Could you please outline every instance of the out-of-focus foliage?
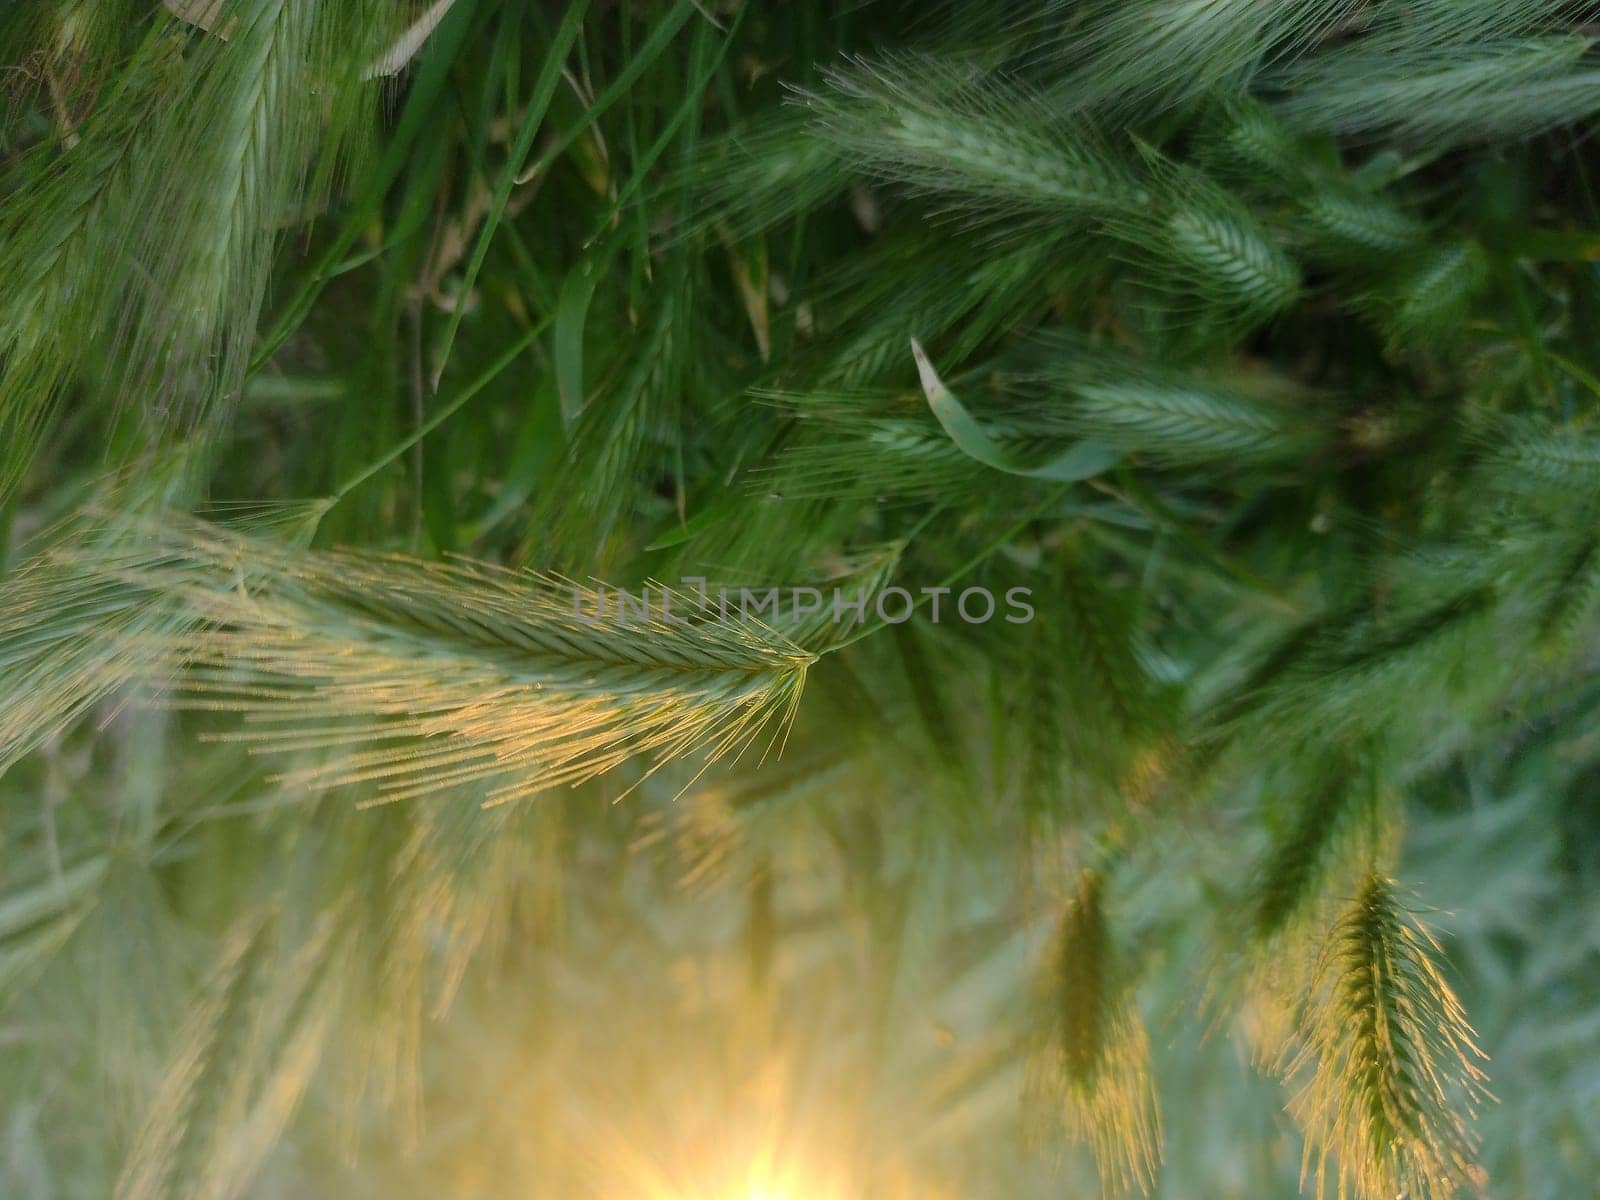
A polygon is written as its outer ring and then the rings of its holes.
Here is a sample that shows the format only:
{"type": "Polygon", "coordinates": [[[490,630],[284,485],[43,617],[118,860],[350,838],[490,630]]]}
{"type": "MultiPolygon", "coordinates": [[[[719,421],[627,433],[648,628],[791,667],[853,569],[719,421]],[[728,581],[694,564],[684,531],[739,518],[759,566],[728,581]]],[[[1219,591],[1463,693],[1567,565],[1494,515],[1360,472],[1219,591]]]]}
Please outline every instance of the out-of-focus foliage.
{"type": "Polygon", "coordinates": [[[1600,203],[1594,191],[1600,6],[1571,0],[1056,0],[1045,4],[753,3],[748,0],[38,0],[0,10],[0,1195],[54,1197],[1021,1197],[1143,1190],[1173,1198],[1308,1194],[1570,1200],[1600,1176],[1600,434],[1600,203]],[[961,593],[1026,594],[1033,618],[968,620],[961,593]],[[773,589],[816,589],[817,605],[739,609],[773,589]]]}

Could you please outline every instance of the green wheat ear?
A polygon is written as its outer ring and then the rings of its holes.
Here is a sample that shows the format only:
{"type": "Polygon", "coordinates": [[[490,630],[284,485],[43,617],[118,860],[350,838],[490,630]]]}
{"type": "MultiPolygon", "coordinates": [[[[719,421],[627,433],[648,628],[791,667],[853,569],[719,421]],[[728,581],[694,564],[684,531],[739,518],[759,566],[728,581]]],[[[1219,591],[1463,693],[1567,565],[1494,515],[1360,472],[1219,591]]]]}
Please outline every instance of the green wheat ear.
{"type": "Polygon", "coordinates": [[[1476,1141],[1468,1122],[1488,1093],[1480,1064],[1485,1059],[1457,998],[1433,960],[1443,952],[1436,941],[1400,904],[1393,880],[1370,870],[1331,930],[1317,962],[1299,1047],[1285,1062],[1288,1078],[1303,1082],[1290,1107],[1306,1134],[1302,1182],[1314,1176],[1319,1197],[1325,1193],[1330,1172],[1336,1177],[1338,1195],[1383,1200],[1398,1196],[1446,1200],[1482,1176],[1475,1164],[1476,1141]]]}
{"type": "Polygon", "coordinates": [[[1103,875],[1089,868],[1081,871],[1057,927],[1053,948],[1039,987],[1039,1034],[1027,1068],[1026,1095],[1042,1114],[1055,1109],[1061,1129],[1070,1140],[1087,1144],[1095,1158],[1106,1194],[1153,1189],[1161,1153],[1161,1124],[1150,1067],[1148,1037],[1110,933],[1105,910],[1103,875]]]}
{"type": "MultiPolygon", "coordinates": [[[[375,0],[334,4],[265,0],[228,7],[228,37],[194,36],[188,24],[164,13],[152,24],[129,17],[123,30],[103,30],[108,46],[133,38],[113,86],[82,99],[88,115],[62,142],[0,158],[0,277],[14,300],[0,316],[0,502],[25,479],[34,453],[47,438],[61,401],[77,383],[103,408],[107,427],[122,422],[151,446],[197,433],[217,436],[239,397],[283,226],[303,209],[318,207],[373,136],[378,85],[361,74],[393,22],[394,7],[375,0]]],[[[81,22],[58,12],[57,38],[81,22]]]]}
{"type": "Polygon", "coordinates": [[[1416,218],[1383,196],[1348,188],[1318,188],[1304,199],[1302,207],[1304,221],[1312,244],[1335,260],[1381,259],[1385,256],[1411,252],[1425,240],[1426,230],[1416,218]]]}
{"type": "Polygon", "coordinates": [[[1153,203],[1128,207],[1108,218],[1108,229],[1120,242],[1124,257],[1148,276],[1155,288],[1171,294],[1178,310],[1204,315],[1206,319],[1246,328],[1261,324],[1288,308],[1300,295],[1302,284],[1299,266],[1281,246],[1273,230],[1249,204],[1193,166],[1171,160],[1155,148],[1139,144],[1149,173],[1153,203]]]}
{"type": "Polygon", "coordinates": [[[972,215],[1033,214],[1084,221],[1145,202],[1142,190],[1081,122],[1063,121],[1059,113],[1012,83],[928,56],[902,56],[852,60],[825,73],[826,88],[800,93],[800,100],[812,114],[817,135],[836,145],[862,169],[888,181],[942,199],[958,210],[972,215]]]}

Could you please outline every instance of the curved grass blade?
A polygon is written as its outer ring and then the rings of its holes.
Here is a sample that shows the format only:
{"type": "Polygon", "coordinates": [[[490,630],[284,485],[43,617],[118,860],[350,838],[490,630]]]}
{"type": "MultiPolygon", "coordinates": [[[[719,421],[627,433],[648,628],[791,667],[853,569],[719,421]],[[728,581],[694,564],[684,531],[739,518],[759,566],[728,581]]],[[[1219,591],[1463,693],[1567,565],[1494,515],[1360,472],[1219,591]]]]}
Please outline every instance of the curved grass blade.
{"type": "Polygon", "coordinates": [[[1073,482],[1093,477],[1111,468],[1121,459],[1121,451],[1091,440],[1079,441],[1042,464],[1031,466],[1020,461],[992,438],[972,416],[939,377],[918,340],[913,337],[911,344],[922,386],[932,412],[952,441],[971,458],[994,469],[1010,474],[1059,482],[1073,482]]]}

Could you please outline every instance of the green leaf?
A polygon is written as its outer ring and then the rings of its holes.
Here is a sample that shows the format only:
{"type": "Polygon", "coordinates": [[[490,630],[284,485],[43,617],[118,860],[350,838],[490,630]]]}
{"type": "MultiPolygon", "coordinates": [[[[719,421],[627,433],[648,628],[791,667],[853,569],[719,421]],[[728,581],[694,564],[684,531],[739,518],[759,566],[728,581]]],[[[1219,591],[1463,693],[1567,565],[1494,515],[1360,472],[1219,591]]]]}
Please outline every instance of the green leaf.
{"type": "Polygon", "coordinates": [[[1079,441],[1042,464],[1030,465],[1018,460],[985,431],[940,379],[919,342],[913,337],[911,344],[924,392],[931,410],[948,436],[968,456],[987,466],[1009,474],[1058,482],[1075,482],[1096,476],[1116,465],[1122,458],[1121,451],[1091,440],[1079,441]]]}

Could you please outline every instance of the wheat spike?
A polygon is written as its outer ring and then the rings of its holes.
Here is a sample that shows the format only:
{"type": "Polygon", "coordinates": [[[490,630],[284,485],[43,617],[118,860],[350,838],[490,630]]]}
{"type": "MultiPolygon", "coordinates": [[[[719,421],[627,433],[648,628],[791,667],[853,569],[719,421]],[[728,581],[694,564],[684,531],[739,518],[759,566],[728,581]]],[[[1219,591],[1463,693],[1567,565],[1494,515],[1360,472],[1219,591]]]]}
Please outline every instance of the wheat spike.
{"type": "Polygon", "coordinates": [[[1313,241],[1335,253],[1375,256],[1408,252],[1422,242],[1426,231],[1415,218],[1381,196],[1347,189],[1319,188],[1304,201],[1303,210],[1313,241]]]}
{"type": "Polygon", "coordinates": [[[1512,427],[1505,430],[1491,456],[1495,484],[1507,490],[1525,492],[1547,492],[1569,499],[1574,493],[1600,496],[1600,438],[1589,432],[1571,429],[1549,429],[1530,425],[1512,427]]]}
{"type": "Polygon", "coordinates": [[[1475,1140],[1467,1123],[1486,1093],[1481,1053],[1460,1004],[1433,960],[1441,951],[1436,941],[1400,906],[1393,881],[1371,870],[1333,927],[1317,963],[1300,1046],[1286,1064],[1290,1078],[1308,1077],[1290,1106],[1307,1133],[1302,1178],[1314,1177],[1318,1196],[1324,1195],[1330,1167],[1337,1177],[1338,1194],[1377,1200],[1403,1196],[1426,1200],[1447,1200],[1477,1174],[1474,1161],[1475,1140]]]}
{"type": "MultiPolygon", "coordinates": [[[[159,682],[182,666],[181,706],[241,713],[246,727],[229,736],[263,750],[319,752],[326,760],[288,775],[290,783],[326,787],[374,781],[385,798],[411,797],[467,783],[485,785],[491,800],[502,801],[594,777],[639,754],[660,762],[698,749],[712,759],[741,750],[796,704],[811,656],[753,619],[698,615],[695,598],[651,588],[646,609],[635,592],[628,607],[616,594],[464,560],[440,563],[358,552],[313,553],[175,518],[156,528],[141,552],[110,555],[92,548],[58,551],[58,559],[114,596],[116,604],[48,617],[39,601],[29,610],[62,646],[96,646],[80,685],[100,688],[106,656],[117,665],[117,681],[138,677],[159,682]],[[174,614],[184,629],[155,627],[155,618],[174,614]]],[[[33,680],[19,672],[5,680],[24,696],[33,680]]]]}
{"type": "Polygon", "coordinates": [[[1138,376],[1129,379],[1088,382],[1077,387],[1070,419],[1086,435],[1166,461],[1268,461],[1301,455],[1313,444],[1296,413],[1198,383],[1192,384],[1138,376]]]}
{"type": "Polygon", "coordinates": [[[1586,62],[1590,39],[1568,34],[1528,37],[1508,36],[1431,45],[1414,30],[1400,26],[1371,41],[1361,42],[1282,72],[1281,81],[1293,90],[1277,107],[1288,122],[1299,127],[1346,133],[1388,129],[1414,140],[1444,148],[1482,137],[1520,137],[1593,113],[1596,71],[1586,62]]]}
{"type": "Polygon", "coordinates": [[[1107,229],[1117,237],[1130,261],[1147,272],[1158,286],[1175,294],[1183,304],[1197,311],[1211,310],[1251,325],[1268,319],[1291,304],[1301,292],[1300,270],[1264,221],[1244,201],[1192,166],[1172,161],[1151,147],[1140,146],[1151,173],[1152,204],[1124,209],[1109,220],[1107,229]]]}
{"type": "Polygon", "coordinates": [[[0,499],[21,480],[67,386],[80,379],[106,398],[112,421],[124,418],[147,433],[218,432],[216,417],[229,413],[242,382],[282,223],[301,205],[323,197],[367,124],[376,94],[353,55],[376,47],[389,22],[382,3],[266,0],[232,7],[219,17],[229,33],[188,47],[189,25],[167,18],[138,45],[111,95],[90,98],[90,114],[60,154],[44,148],[0,163],[0,184],[16,199],[0,217],[0,273],[23,300],[0,326],[0,499]]]}
{"type": "Polygon", "coordinates": [[[1087,129],[1066,124],[1035,98],[1004,81],[929,57],[887,57],[875,60],[858,59],[826,72],[827,89],[801,93],[801,102],[813,113],[818,131],[866,169],[886,179],[948,200],[955,206],[977,214],[1013,212],[1092,216],[1144,201],[1143,193],[1098,145],[1087,129]]]}
{"type": "Polygon", "coordinates": [[[1047,974],[1041,990],[1045,1031],[1029,1062],[1027,1090],[1035,1101],[1046,1106],[1053,1102],[1067,1137],[1087,1144],[1094,1154],[1107,1195],[1136,1188],[1147,1193],[1154,1185],[1161,1144],[1160,1119],[1149,1069],[1148,1038],[1110,936],[1104,905],[1104,878],[1098,871],[1082,870],[1059,923],[1047,974]]]}

